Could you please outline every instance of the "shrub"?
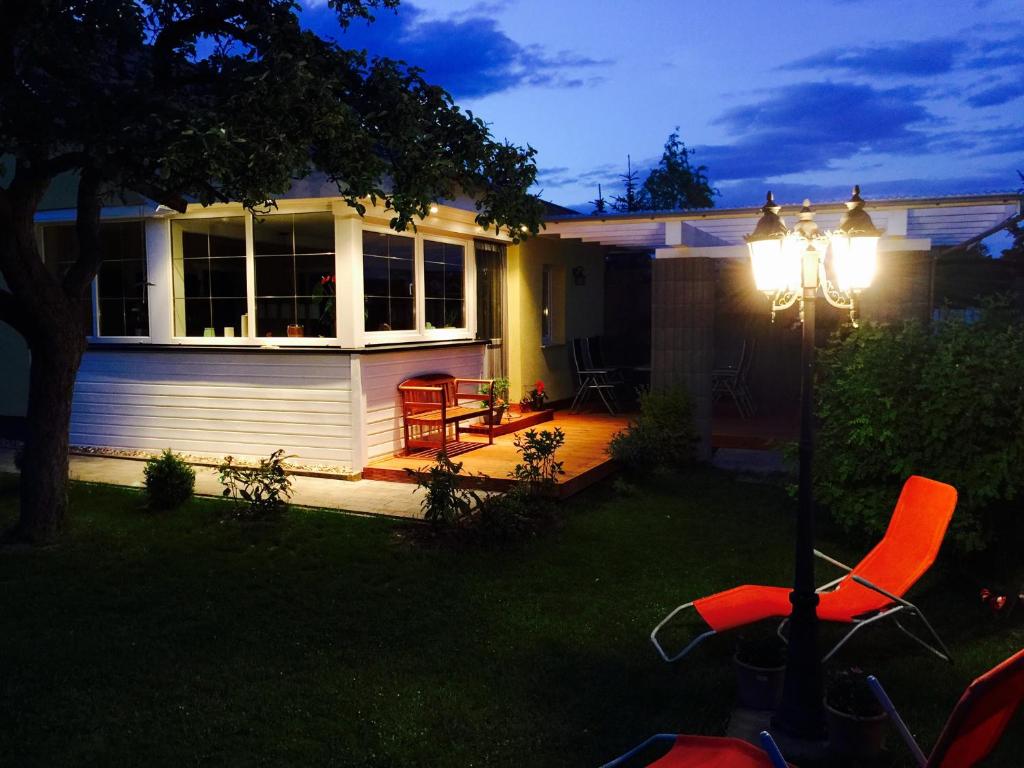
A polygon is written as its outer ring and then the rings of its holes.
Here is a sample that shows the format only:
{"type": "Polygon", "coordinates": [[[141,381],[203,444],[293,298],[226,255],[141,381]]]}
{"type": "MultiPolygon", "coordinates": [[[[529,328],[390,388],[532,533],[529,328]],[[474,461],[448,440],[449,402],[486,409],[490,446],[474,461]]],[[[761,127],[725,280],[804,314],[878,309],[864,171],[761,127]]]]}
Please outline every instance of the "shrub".
{"type": "Polygon", "coordinates": [[[552,431],[530,429],[521,434],[516,434],[513,444],[520,454],[521,462],[517,464],[509,476],[515,479],[525,493],[536,496],[551,493],[559,475],[564,474],[563,462],[555,460],[555,453],[565,442],[564,432],[557,427],[552,431]]]}
{"type": "Polygon", "coordinates": [[[676,388],[664,390],[641,392],[639,398],[640,414],[626,429],[613,435],[608,448],[611,457],[633,472],[648,473],[659,467],[678,468],[690,463],[695,459],[698,436],[695,428],[692,402],[684,390],[676,388]]]}
{"type": "Polygon", "coordinates": [[[956,486],[960,495],[948,538],[960,554],[983,550],[1002,537],[1010,541],[1024,482],[1020,469],[1024,454],[1024,325],[1002,305],[991,305],[972,324],[960,319],[945,320],[928,327],[917,324],[891,327],[868,324],[839,332],[820,356],[817,413],[819,423],[815,472],[815,495],[844,529],[875,540],[885,529],[902,484],[910,474],[921,474],[956,486]]]}
{"type": "Polygon", "coordinates": [[[165,449],[159,457],[148,460],[144,468],[145,485],[149,508],[156,510],[167,510],[175,508],[187,501],[193,495],[195,482],[195,472],[192,467],[169,449],[165,449]]]}
{"type": "Polygon", "coordinates": [[[497,544],[518,540],[535,535],[555,518],[555,505],[553,500],[532,494],[519,484],[505,492],[482,498],[472,528],[476,537],[486,543],[497,544]]]}
{"type": "Polygon", "coordinates": [[[284,510],[291,495],[291,481],[284,468],[283,463],[288,458],[280,448],[265,459],[261,459],[258,467],[243,467],[235,464],[233,457],[227,456],[218,469],[220,482],[224,487],[223,496],[235,499],[238,516],[254,518],[262,517],[284,510]]]}
{"type": "Polygon", "coordinates": [[[477,493],[460,485],[463,462],[453,462],[444,452],[438,452],[434,466],[424,470],[406,470],[425,492],[421,505],[425,519],[437,528],[456,526],[470,519],[479,508],[480,498],[477,493]]]}

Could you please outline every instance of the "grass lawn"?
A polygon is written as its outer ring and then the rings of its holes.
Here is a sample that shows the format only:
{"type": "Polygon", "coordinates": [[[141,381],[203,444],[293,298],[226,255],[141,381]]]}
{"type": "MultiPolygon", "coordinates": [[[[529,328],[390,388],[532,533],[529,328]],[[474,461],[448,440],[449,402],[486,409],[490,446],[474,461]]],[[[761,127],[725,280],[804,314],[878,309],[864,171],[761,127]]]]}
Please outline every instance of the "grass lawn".
{"type": "MultiPolygon", "coordinates": [[[[730,637],[714,638],[674,668],[659,661],[646,635],[668,609],[685,600],[745,581],[785,584],[789,578],[792,503],[776,486],[742,483],[717,473],[699,472],[622,497],[601,485],[567,505],[564,526],[528,543],[497,551],[463,551],[409,544],[396,521],[297,510],[264,525],[222,520],[221,502],[197,499],[180,511],[156,516],[139,510],[141,496],[125,488],[73,485],[73,515],[64,542],[49,550],[0,552],[0,764],[23,766],[92,765],[585,766],[598,764],[656,731],[723,732],[733,695],[730,637]]],[[[928,656],[891,628],[868,630],[845,649],[836,663],[855,663],[879,675],[927,748],[968,680],[1024,645],[1024,606],[1009,624],[991,619],[977,600],[977,583],[947,571],[933,574],[913,592],[958,657],[953,667],[928,656]]],[[[1020,715],[991,766],[1019,766],[1024,746],[1020,715]]],[[[13,521],[17,499],[13,477],[0,478],[0,526],[13,521]]],[[[820,547],[854,561],[864,551],[825,531],[820,547]]],[[[892,735],[892,765],[910,765],[892,735]]]]}

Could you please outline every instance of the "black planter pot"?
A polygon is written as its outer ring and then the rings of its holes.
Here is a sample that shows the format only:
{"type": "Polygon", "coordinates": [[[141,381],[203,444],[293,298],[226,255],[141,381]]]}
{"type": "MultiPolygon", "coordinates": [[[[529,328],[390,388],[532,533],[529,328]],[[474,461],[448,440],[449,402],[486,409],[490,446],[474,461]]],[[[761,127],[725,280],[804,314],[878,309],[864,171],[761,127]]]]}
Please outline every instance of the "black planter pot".
{"type": "Polygon", "coordinates": [[[760,667],[741,661],[735,654],[733,660],[737,683],[737,701],[740,707],[758,710],[772,710],[776,708],[781,697],[785,670],[785,664],[775,667],[760,667]]]}
{"type": "Polygon", "coordinates": [[[825,701],[825,707],[830,751],[836,756],[855,761],[857,765],[876,759],[883,750],[888,717],[886,713],[870,716],[856,716],[835,709],[825,701]]]}

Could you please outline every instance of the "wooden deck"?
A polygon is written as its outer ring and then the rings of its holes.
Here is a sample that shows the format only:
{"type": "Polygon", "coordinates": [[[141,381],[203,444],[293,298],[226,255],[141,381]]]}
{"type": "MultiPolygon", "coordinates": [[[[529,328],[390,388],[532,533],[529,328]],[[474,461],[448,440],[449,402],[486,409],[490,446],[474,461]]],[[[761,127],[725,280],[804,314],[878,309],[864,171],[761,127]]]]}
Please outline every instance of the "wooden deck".
{"type": "MultiPolygon", "coordinates": [[[[626,426],[629,417],[594,413],[572,415],[566,411],[557,411],[553,419],[534,428],[539,430],[561,428],[567,437],[556,457],[564,462],[565,474],[559,480],[559,495],[563,498],[571,496],[614,472],[614,466],[606,450],[612,435],[626,426]]],[[[518,454],[513,444],[515,433],[496,437],[493,445],[486,445],[486,438],[465,435],[453,457],[464,464],[463,471],[470,474],[487,476],[479,482],[480,487],[490,490],[499,490],[509,486],[512,481],[507,477],[518,461],[518,454]],[[482,448],[473,446],[476,441],[482,441],[482,448]]],[[[377,460],[362,469],[363,479],[413,482],[405,470],[423,468],[433,463],[433,456],[424,453],[411,456],[399,456],[377,460]]]]}

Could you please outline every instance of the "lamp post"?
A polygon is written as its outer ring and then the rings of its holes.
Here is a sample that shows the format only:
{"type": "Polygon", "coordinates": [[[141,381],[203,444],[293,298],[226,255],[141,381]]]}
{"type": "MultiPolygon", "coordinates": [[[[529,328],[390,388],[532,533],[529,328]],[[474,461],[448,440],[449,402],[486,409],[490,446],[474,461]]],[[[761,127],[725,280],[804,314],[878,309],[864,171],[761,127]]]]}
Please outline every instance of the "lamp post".
{"type": "Polygon", "coordinates": [[[772,723],[776,728],[792,736],[815,741],[824,737],[823,691],[816,608],[818,602],[814,578],[814,505],[812,479],[814,443],[813,421],[815,350],[815,313],[819,286],[829,305],[850,311],[851,320],[856,324],[854,300],[857,293],[871,284],[877,266],[877,246],[880,234],[864,209],[859,187],[855,187],[837,231],[820,232],[808,199],[804,203],[796,225],[788,229],[770,191],[755,230],[747,239],[756,286],[771,299],[772,315],[799,303],[802,326],[798,510],[794,583],[790,598],[792,605],[787,663],[782,700],[772,723]]]}

